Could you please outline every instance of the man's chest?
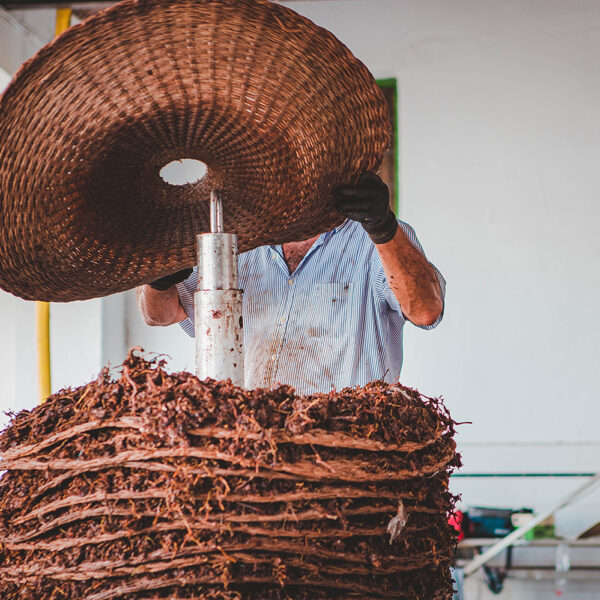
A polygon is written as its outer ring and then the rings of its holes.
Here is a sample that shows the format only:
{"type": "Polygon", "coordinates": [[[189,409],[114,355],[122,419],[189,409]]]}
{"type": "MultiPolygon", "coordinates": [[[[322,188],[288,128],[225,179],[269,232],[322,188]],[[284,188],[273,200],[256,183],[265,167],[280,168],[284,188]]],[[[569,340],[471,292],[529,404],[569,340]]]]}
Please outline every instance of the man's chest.
{"type": "MultiPolygon", "coordinates": [[[[277,247],[262,247],[239,256],[239,266],[240,286],[244,291],[244,296],[250,299],[257,297],[283,299],[291,294],[304,296],[311,295],[311,290],[324,284],[334,284],[343,287],[354,282],[366,281],[370,277],[372,245],[344,243],[342,239],[336,239],[322,243],[314,238],[305,242],[289,244],[277,247]]],[[[350,242],[355,242],[351,237],[350,242]]]]}
{"type": "Polygon", "coordinates": [[[317,240],[318,236],[316,236],[307,240],[300,242],[289,243],[282,246],[282,253],[290,274],[294,273],[317,240]]]}
{"type": "Polygon", "coordinates": [[[369,299],[371,287],[370,270],[366,257],[342,251],[338,253],[325,252],[328,248],[317,247],[312,249],[310,255],[302,255],[302,248],[298,249],[300,256],[294,256],[294,251],[287,255],[289,263],[285,261],[285,248],[282,253],[278,248],[263,249],[254,256],[240,263],[240,284],[244,291],[243,298],[244,319],[247,336],[281,334],[300,336],[304,332],[311,337],[339,337],[341,331],[350,328],[349,320],[354,312],[369,299]]]}
{"type": "MultiPolygon", "coordinates": [[[[279,247],[264,248],[243,257],[240,263],[240,284],[243,289],[244,339],[248,383],[256,387],[272,386],[275,382],[292,382],[306,392],[338,386],[337,375],[347,372],[351,367],[367,330],[376,331],[371,321],[376,315],[372,308],[380,308],[374,297],[368,246],[366,250],[349,245],[340,244],[335,246],[315,247],[291,274],[279,247]]],[[[338,381],[353,381],[345,376],[338,381]]]]}

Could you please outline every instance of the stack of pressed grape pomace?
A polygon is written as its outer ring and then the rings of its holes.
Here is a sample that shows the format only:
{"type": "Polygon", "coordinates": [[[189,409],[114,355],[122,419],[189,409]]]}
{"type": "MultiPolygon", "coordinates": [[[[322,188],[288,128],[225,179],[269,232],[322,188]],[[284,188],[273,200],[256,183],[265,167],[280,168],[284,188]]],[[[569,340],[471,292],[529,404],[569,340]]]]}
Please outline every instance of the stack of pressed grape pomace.
{"type": "Polygon", "coordinates": [[[146,360],[139,351],[131,351],[116,380],[106,371],[86,386],[61,391],[33,410],[17,413],[0,437],[1,469],[5,471],[0,480],[0,596],[5,600],[295,599],[358,598],[450,599],[453,591],[449,568],[457,536],[447,522],[455,501],[448,489],[449,473],[460,464],[453,439],[454,423],[441,403],[402,386],[378,382],[334,393],[297,397],[291,388],[245,391],[226,382],[202,381],[188,373],[167,374],[160,360],[146,360]]]}

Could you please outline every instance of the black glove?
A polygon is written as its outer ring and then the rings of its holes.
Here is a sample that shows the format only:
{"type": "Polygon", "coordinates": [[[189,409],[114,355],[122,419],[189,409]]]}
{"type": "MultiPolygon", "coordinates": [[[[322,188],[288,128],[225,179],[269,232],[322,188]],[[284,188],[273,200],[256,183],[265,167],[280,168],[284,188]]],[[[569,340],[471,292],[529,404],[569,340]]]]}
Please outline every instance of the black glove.
{"type": "Polygon", "coordinates": [[[334,190],[335,207],[347,218],[360,222],[374,243],[381,244],[388,242],[393,238],[398,228],[398,224],[395,216],[389,205],[389,192],[386,185],[379,176],[374,173],[366,172],[361,175],[357,186],[343,186],[334,190]]]}
{"type": "Polygon", "coordinates": [[[191,274],[193,270],[192,268],[187,268],[174,273],[160,278],[153,282],[148,285],[154,289],[160,291],[164,291],[174,285],[183,281],[188,278],[191,274]]]}

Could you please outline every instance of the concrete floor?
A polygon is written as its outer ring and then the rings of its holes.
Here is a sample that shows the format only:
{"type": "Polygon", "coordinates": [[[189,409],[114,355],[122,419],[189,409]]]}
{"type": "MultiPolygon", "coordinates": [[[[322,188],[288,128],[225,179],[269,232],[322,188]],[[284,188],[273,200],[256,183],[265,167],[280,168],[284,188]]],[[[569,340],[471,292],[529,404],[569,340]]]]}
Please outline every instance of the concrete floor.
{"type": "Polygon", "coordinates": [[[509,579],[505,581],[504,588],[500,594],[496,595],[491,592],[478,574],[467,579],[465,583],[463,600],[549,600],[555,598],[560,598],[566,600],[600,600],[600,581],[596,576],[596,581],[568,581],[561,594],[553,580],[541,580],[543,581],[509,579]]]}

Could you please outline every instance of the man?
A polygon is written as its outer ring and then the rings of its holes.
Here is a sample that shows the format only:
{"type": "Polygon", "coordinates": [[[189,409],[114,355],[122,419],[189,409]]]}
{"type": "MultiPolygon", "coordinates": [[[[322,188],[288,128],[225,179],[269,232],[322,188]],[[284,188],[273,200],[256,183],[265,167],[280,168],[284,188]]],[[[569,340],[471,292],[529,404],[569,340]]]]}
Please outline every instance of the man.
{"type": "MultiPolygon", "coordinates": [[[[335,191],[336,206],[347,220],[334,230],[301,242],[261,247],[239,255],[240,287],[244,290],[243,301],[246,388],[272,387],[280,383],[292,385],[299,395],[364,384],[376,379],[394,381],[399,378],[402,361],[402,331],[406,319],[423,329],[431,329],[439,323],[443,314],[445,282],[438,270],[427,260],[413,230],[406,224],[397,220],[389,205],[389,189],[376,174],[364,173],[357,186],[344,186],[335,191]]],[[[188,335],[194,335],[193,297],[197,280],[195,270],[187,269],[137,289],[139,310],[148,325],[168,325],[179,322],[188,335]]]]}

